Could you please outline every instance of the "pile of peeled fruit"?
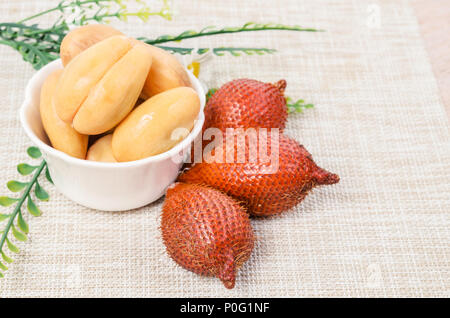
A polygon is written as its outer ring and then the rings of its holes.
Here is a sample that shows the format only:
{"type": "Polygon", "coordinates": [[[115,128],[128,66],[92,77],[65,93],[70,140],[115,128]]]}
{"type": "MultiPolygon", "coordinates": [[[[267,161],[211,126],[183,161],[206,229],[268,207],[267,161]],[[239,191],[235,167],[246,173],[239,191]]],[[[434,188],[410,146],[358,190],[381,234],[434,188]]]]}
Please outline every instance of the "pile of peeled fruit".
{"type": "Polygon", "coordinates": [[[111,27],[103,25],[89,25],[70,31],[62,42],[60,52],[63,68],[55,71],[48,76],[41,89],[40,111],[43,127],[53,147],[71,156],[82,159],[105,162],[122,162],[138,160],[168,151],[188,135],[192,128],[200,110],[200,101],[197,92],[191,87],[191,83],[185,69],[174,56],[163,50],[126,36],[111,27]],[[173,134],[174,130],[185,132],[173,134]]]}

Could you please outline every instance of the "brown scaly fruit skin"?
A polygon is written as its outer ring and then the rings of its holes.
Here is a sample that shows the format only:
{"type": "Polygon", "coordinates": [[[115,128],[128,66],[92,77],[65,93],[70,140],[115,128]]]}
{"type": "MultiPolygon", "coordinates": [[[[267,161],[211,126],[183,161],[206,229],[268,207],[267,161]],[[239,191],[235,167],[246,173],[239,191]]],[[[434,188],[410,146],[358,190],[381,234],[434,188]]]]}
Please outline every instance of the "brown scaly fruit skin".
{"type": "MultiPolygon", "coordinates": [[[[287,85],[286,80],[280,80],[274,84],[270,83],[266,83],[252,79],[235,79],[225,84],[210,97],[204,109],[205,121],[203,126],[202,133],[208,128],[219,128],[224,134],[227,128],[279,128],[282,132],[285,127],[288,115],[287,110],[286,100],[284,96],[284,91],[287,85]]],[[[184,166],[189,167],[201,153],[197,155],[192,144],[190,162],[184,166]]],[[[204,148],[210,141],[202,141],[202,154],[204,148]]]]}
{"type": "MultiPolygon", "coordinates": [[[[208,154],[203,162],[195,164],[179,176],[178,181],[187,183],[208,185],[225,193],[244,203],[250,214],[256,216],[269,216],[278,214],[293,207],[304,199],[310,190],[317,186],[337,183],[340,177],[317,166],[313,160],[311,154],[300,144],[286,136],[279,135],[279,169],[271,174],[267,174],[269,163],[263,161],[251,162],[248,157],[249,139],[242,139],[241,146],[245,148],[246,157],[243,163],[237,163],[236,155],[239,145],[235,136],[234,151],[234,163],[221,163],[211,162],[211,156],[215,154],[214,149],[208,154]]],[[[269,134],[267,141],[268,154],[271,154],[271,139],[269,134]]],[[[225,142],[218,146],[225,155],[226,149],[225,142]]]]}
{"type": "Polygon", "coordinates": [[[234,288],[236,271],[249,257],[254,246],[254,236],[248,216],[244,209],[233,199],[217,190],[204,186],[176,183],[168,191],[164,202],[161,225],[162,237],[168,253],[173,260],[184,268],[200,275],[214,276],[220,279],[226,288],[234,288]]]}
{"type": "Polygon", "coordinates": [[[277,128],[284,130],[288,114],[284,92],[287,84],[285,80],[281,80],[274,84],[266,83],[251,79],[236,79],[225,84],[218,90],[212,96],[205,107],[205,120],[204,129],[212,127],[217,128],[223,131],[227,128],[277,128]]]}

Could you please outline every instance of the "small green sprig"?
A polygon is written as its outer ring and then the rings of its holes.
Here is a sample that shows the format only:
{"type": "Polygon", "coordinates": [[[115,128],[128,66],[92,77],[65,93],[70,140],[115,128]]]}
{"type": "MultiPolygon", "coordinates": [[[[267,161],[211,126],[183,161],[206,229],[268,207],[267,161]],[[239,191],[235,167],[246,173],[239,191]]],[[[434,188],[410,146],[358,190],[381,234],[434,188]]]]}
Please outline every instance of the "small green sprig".
{"type": "Polygon", "coordinates": [[[8,45],[19,52],[25,61],[29,62],[35,69],[39,69],[50,62],[58,58],[59,47],[62,40],[68,27],[65,25],[59,25],[52,28],[45,29],[41,29],[35,25],[28,26],[18,23],[0,23],[0,44],[8,45]]]}
{"type": "Polygon", "coordinates": [[[0,44],[6,45],[11,47],[20,53],[25,61],[28,62],[37,70],[50,62],[59,58],[59,52],[61,43],[65,35],[69,32],[70,26],[79,26],[88,24],[89,22],[106,23],[115,18],[123,21],[127,21],[129,17],[136,17],[145,22],[152,16],[157,15],[170,20],[171,18],[171,11],[167,0],[162,1],[163,4],[160,10],[154,11],[142,1],[134,0],[142,5],[135,11],[127,11],[126,0],[73,0],[71,1],[62,1],[55,7],[44,11],[15,23],[0,23],[0,44]],[[54,24],[48,28],[39,28],[36,24],[28,25],[23,23],[55,11],[62,13],[54,24]]]}
{"type": "Polygon", "coordinates": [[[127,2],[132,2],[128,0],[63,0],[56,6],[21,20],[19,23],[23,23],[36,18],[56,11],[60,12],[62,16],[72,16],[72,20],[67,21],[68,24],[83,25],[90,21],[107,22],[107,18],[117,18],[124,21],[127,21],[129,17],[137,17],[146,23],[150,16],[159,16],[169,20],[172,20],[172,13],[168,0],[162,0],[162,5],[160,9],[156,11],[152,10],[146,3],[145,1],[139,0],[133,1],[141,5],[138,10],[130,12],[127,8],[127,2]]]}
{"type": "MultiPolygon", "coordinates": [[[[127,12],[126,7],[122,5],[121,11],[118,12],[118,18],[126,22],[128,19],[128,17],[136,17],[140,18],[143,22],[147,22],[151,16],[159,16],[168,20],[172,20],[172,11],[170,5],[169,0],[163,0],[162,5],[159,11],[153,11],[149,6],[145,5],[145,1],[140,0],[136,0],[137,3],[141,3],[143,6],[136,12],[127,12]]],[[[120,3],[123,1],[115,0],[120,3]]]]}
{"type": "Polygon", "coordinates": [[[304,108],[305,109],[312,108],[314,107],[314,105],[309,103],[305,103],[305,101],[301,99],[298,100],[294,102],[293,101],[289,96],[288,98],[287,96],[286,101],[289,113],[297,112],[295,113],[303,113],[304,108]]]}
{"type": "MultiPolygon", "coordinates": [[[[53,183],[48,170],[45,160],[42,160],[39,165],[31,165],[27,163],[20,163],[17,167],[18,172],[24,176],[33,174],[32,179],[28,182],[22,182],[14,180],[7,182],[8,189],[14,193],[23,191],[20,197],[16,198],[7,196],[0,196],[0,205],[4,207],[8,207],[15,204],[14,210],[10,213],[0,213],[0,223],[7,222],[1,233],[0,244],[0,252],[2,259],[0,259],[0,278],[4,276],[3,272],[9,268],[6,266],[14,261],[6,252],[4,248],[5,244],[10,252],[15,253],[19,253],[19,249],[12,241],[11,237],[7,237],[11,233],[15,240],[23,242],[28,241],[29,226],[24,217],[22,212],[22,208],[25,203],[28,211],[32,216],[41,216],[41,211],[31,197],[31,193],[34,188],[35,197],[42,201],[48,201],[49,197],[48,193],[41,186],[38,179],[44,169],[46,178],[49,182],[53,183]]],[[[42,156],[40,150],[35,147],[29,147],[27,150],[28,155],[33,159],[38,159],[42,156]]]]}
{"type": "Polygon", "coordinates": [[[205,54],[212,50],[213,53],[218,56],[222,56],[228,53],[234,56],[241,56],[242,54],[249,55],[259,55],[272,54],[277,51],[273,49],[263,48],[253,48],[231,47],[225,47],[211,48],[213,49],[207,48],[197,48],[199,49],[190,48],[178,47],[155,45],[163,49],[173,53],[177,53],[183,55],[189,55],[193,53],[196,53],[200,55],[205,54]]]}
{"type": "Polygon", "coordinates": [[[159,44],[169,42],[178,42],[187,39],[208,36],[223,34],[247,32],[262,31],[277,30],[290,31],[313,32],[321,32],[322,30],[311,28],[305,28],[298,26],[292,26],[280,24],[262,24],[251,22],[249,22],[240,27],[227,27],[219,29],[214,26],[208,26],[200,30],[201,31],[189,30],[185,31],[175,36],[171,35],[162,35],[155,39],[150,39],[143,37],[137,38],[149,44],[159,44]]]}

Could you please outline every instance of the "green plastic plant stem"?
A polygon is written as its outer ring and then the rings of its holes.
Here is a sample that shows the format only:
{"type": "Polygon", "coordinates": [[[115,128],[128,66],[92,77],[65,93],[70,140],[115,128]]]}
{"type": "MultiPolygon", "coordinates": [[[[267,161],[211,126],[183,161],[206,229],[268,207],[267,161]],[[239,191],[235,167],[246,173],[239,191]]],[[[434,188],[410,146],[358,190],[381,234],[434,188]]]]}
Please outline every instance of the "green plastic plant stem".
{"type": "Polygon", "coordinates": [[[56,26],[51,28],[43,29],[36,29],[26,34],[26,36],[31,36],[36,34],[40,34],[49,33],[54,35],[61,36],[61,33],[56,32],[61,29],[63,31],[68,27],[64,25],[59,25],[61,26],[56,26]]]}
{"type": "Polygon", "coordinates": [[[11,41],[4,40],[0,40],[0,44],[6,45],[11,47],[15,49],[15,42],[11,41]]]}
{"type": "Polygon", "coordinates": [[[46,162],[47,161],[43,160],[42,161],[35,173],[32,179],[28,185],[25,189],[20,200],[18,202],[14,210],[10,215],[10,218],[7,224],[0,240],[0,251],[2,251],[3,246],[5,242],[10,229],[13,224],[14,221],[22,206],[29,194],[37,179],[42,171],[45,167],[46,166],[46,162]]]}
{"type": "Polygon", "coordinates": [[[219,30],[215,30],[207,32],[191,34],[181,35],[168,39],[159,39],[151,40],[142,38],[138,38],[144,41],[149,44],[157,44],[169,42],[173,42],[180,41],[185,39],[223,34],[232,33],[248,32],[257,31],[282,30],[289,31],[293,31],[316,32],[322,32],[323,30],[314,29],[310,28],[285,27],[279,27],[273,26],[275,27],[265,26],[267,27],[262,26],[262,27],[249,28],[249,29],[242,28],[233,30],[227,30],[223,29],[219,30]]]}
{"type": "Polygon", "coordinates": [[[99,2],[107,2],[109,1],[93,0],[86,0],[84,1],[77,1],[66,5],[62,5],[62,2],[57,6],[53,8],[46,10],[34,15],[21,20],[17,23],[24,23],[22,22],[28,21],[43,15],[56,11],[60,11],[66,8],[73,6],[73,4],[80,6],[85,5],[83,4],[95,3],[99,4],[99,2]]]}
{"type": "MultiPolygon", "coordinates": [[[[54,7],[56,8],[49,9],[41,12],[32,16],[26,18],[19,21],[19,23],[22,23],[33,19],[40,16],[50,13],[54,11],[59,10],[59,7],[54,7]]],[[[67,7],[65,6],[61,7],[63,8],[67,7]]]]}
{"type": "MultiPolygon", "coordinates": [[[[133,17],[131,16],[139,17],[141,13],[139,12],[135,12],[133,13],[125,13],[124,15],[127,17],[133,17]]],[[[161,16],[161,12],[150,12],[146,13],[146,15],[151,16],[161,16]]]]}
{"type": "MultiPolygon", "coordinates": [[[[106,5],[108,3],[113,2],[118,3],[116,4],[121,5],[120,0],[88,0],[82,1],[78,0],[69,3],[65,5],[62,5],[63,1],[57,6],[21,20],[17,23],[22,23],[33,19],[52,12],[57,11],[62,11],[67,8],[72,7],[81,7],[87,4],[97,4],[101,8],[107,8],[102,6],[106,5]]],[[[98,21],[102,19],[110,17],[116,17],[120,18],[120,12],[116,12],[116,13],[100,15],[99,16],[95,15],[94,17],[86,19],[85,21],[90,20],[94,20],[98,21]]],[[[140,12],[134,13],[127,12],[122,14],[125,16],[139,16],[140,12]]],[[[161,17],[162,12],[147,12],[146,15],[153,16],[160,15],[161,17]]]]}
{"type": "MultiPolygon", "coordinates": [[[[246,47],[248,48],[240,47],[220,47],[216,48],[212,48],[214,54],[220,53],[227,52],[231,54],[231,52],[238,52],[248,54],[244,51],[249,51],[253,53],[258,54],[258,52],[265,54],[271,54],[276,52],[276,50],[267,48],[254,48],[246,47]]],[[[175,47],[169,46],[155,45],[158,47],[165,50],[184,55],[190,54],[194,52],[195,48],[175,47]]],[[[196,53],[201,55],[206,53],[210,51],[210,48],[197,48],[196,53]]],[[[149,42],[143,41],[147,44],[149,42]]]]}
{"type": "Polygon", "coordinates": [[[56,25],[50,28],[44,29],[42,29],[34,25],[27,25],[19,23],[5,22],[1,23],[0,22],[0,27],[6,27],[17,28],[25,30],[31,30],[30,33],[25,34],[27,35],[37,33],[46,33],[48,32],[57,30],[61,28],[64,28],[64,25],[56,25]]]}

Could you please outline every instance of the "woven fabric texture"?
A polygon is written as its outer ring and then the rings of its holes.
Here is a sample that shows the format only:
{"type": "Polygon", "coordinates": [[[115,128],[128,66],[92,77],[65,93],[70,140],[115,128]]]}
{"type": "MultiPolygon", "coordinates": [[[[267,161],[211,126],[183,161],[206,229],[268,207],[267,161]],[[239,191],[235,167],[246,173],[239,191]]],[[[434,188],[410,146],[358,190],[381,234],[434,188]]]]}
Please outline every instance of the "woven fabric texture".
{"type": "MultiPolygon", "coordinates": [[[[278,217],[251,220],[258,240],[250,259],[240,270],[234,290],[226,290],[218,279],[198,276],[179,267],[166,255],[159,228],[162,199],[141,209],[118,213],[90,210],[68,200],[46,181],[41,180],[50,194],[50,202],[39,204],[44,214],[37,218],[27,218],[30,226],[29,242],[16,244],[22,249],[0,283],[0,297],[179,297],[183,296],[258,297],[321,297],[450,296],[450,140],[449,125],[413,12],[408,1],[393,0],[237,1],[181,1],[173,1],[175,16],[173,22],[152,16],[147,24],[133,19],[112,24],[130,35],[153,37],[209,26],[237,26],[249,21],[293,24],[324,29],[321,33],[271,31],[218,36],[188,40],[176,45],[204,47],[230,46],[275,48],[279,51],[274,55],[236,57],[229,55],[213,58],[202,66],[200,77],[209,87],[216,87],[234,78],[247,77],[269,82],[286,79],[288,83],[286,95],[315,103],[315,108],[289,117],[286,133],[300,141],[312,154],[318,164],[340,175],[342,181],[337,185],[316,189],[301,205],[278,217]]],[[[31,143],[21,128],[17,112],[24,98],[24,86],[35,71],[11,48],[0,45],[0,130],[0,169],[3,182],[13,179],[28,180],[17,175],[15,164],[29,160],[25,151],[31,143]]],[[[58,1],[0,0],[1,21],[15,21],[55,5],[58,1]]],[[[3,185],[1,196],[9,193],[3,185]]]]}

